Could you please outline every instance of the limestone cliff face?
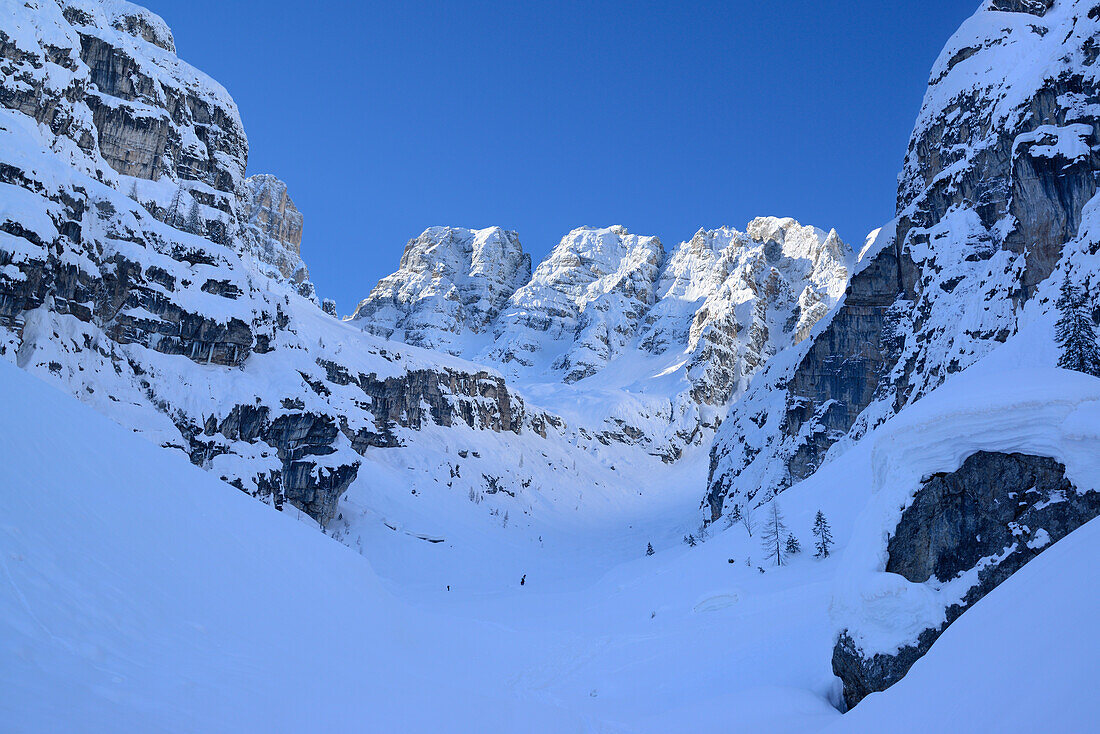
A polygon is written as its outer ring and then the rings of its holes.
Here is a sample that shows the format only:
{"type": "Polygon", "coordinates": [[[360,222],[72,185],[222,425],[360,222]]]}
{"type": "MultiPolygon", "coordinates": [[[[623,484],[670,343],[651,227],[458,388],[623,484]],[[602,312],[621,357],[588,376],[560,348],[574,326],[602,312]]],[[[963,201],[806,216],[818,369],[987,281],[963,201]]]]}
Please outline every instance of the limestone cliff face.
{"type": "Polygon", "coordinates": [[[952,37],[936,63],[899,182],[897,218],[882,230],[861,261],[840,306],[813,337],[760,376],[727,421],[713,449],[705,513],[713,520],[733,505],[773,495],[816,471],[836,444],[843,448],[957,371],[965,369],[1015,332],[1021,306],[1034,296],[1079,233],[1085,204],[1094,196],[1099,165],[1097,39],[1099,17],[1088,2],[1036,2],[988,2],[952,37]]]}
{"type": "Polygon", "coordinates": [[[685,366],[691,385],[691,397],[701,403],[722,406],[747,387],[751,378],[771,357],[805,338],[811,327],[825,315],[842,294],[853,259],[851,250],[834,231],[827,233],[792,220],[769,217],[752,220],[743,233],[728,227],[710,231],[702,230],[674,251],[663,269],[657,291],[657,302],[647,315],[639,346],[656,355],[676,348],[691,356],[685,366]]]}
{"type": "Polygon", "coordinates": [[[359,305],[351,319],[368,332],[426,348],[439,349],[455,355],[468,352],[465,337],[484,333],[512,294],[531,277],[531,256],[524,253],[517,234],[497,227],[475,230],[452,227],[433,227],[407,243],[397,272],[383,279],[359,305]]]}
{"type": "Polygon", "coordinates": [[[832,661],[834,673],[843,681],[846,705],[854,706],[868,694],[884,690],[901,679],[952,622],[961,614],[1042,551],[1100,513],[1100,492],[1080,492],[1065,478],[1065,467],[1050,457],[981,451],[967,458],[958,470],[933,476],[924,482],[891,535],[885,571],[903,576],[908,581],[943,589],[955,583],[957,601],[944,609],[944,623],[920,632],[914,644],[905,646],[893,654],[865,655],[854,640],[860,630],[845,629],[835,646],[832,661]]]}
{"type": "Polygon", "coordinates": [[[281,181],[271,176],[244,177],[248,146],[235,104],[220,85],[175,57],[171,33],[157,16],[122,0],[9,0],[0,6],[0,356],[61,386],[92,406],[231,483],[280,507],[288,501],[324,524],[338,513],[339,498],[355,479],[368,449],[402,446],[410,430],[461,424],[480,431],[546,433],[547,417],[529,413],[498,376],[474,365],[384,343],[332,318],[319,309],[300,254],[303,220],[281,181]]]}
{"type": "Polygon", "coordinates": [[[664,253],[658,238],[632,235],[624,227],[596,228],[583,227],[570,232],[538,267],[529,282],[512,295],[494,329],[495,343],[487,355],[490,361],[532,366],[539,362],[550,362],[550,368],[561,372],[565,382],[575,382],[593,374],[608,363],[630,341],[640,320],[653,302],[655,284],[664,253]]]}
{"type": "Polygon", "coordinates": [[[241,236],[260,271],[277,280],[285,281],[305,297],[316,301],[315,289],[309,279],[308,270],[301,256],[301,248],[304,218],[288,195],[286,184],[271,174],[257,174],[246,179],[246,193],[242,207],[243,225],[241,236]]]}

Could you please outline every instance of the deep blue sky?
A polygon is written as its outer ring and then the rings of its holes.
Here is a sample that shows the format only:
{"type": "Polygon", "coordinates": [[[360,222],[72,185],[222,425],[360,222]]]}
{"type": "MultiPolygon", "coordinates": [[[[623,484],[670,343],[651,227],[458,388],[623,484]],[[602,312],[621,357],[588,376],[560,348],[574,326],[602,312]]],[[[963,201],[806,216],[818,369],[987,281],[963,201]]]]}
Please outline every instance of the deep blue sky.
{"type": "Polygon", "coordinates": [[[396,268],[404,242],[432,224],[514,228],[537,263],[568,230],[581,225],[625,224],[632,232],[658,235],[669,249],[701,227],[742,226],[755,215],[791,216],[827,229],[834,226],[854,246],[893,215],[896,178],[934,59],[953,30],[979,6],[979,0],[856,3],[824,0],[674,2],[447,2],[322,0],[139,0],[165,18],[173,29],[180,56],[220,81],[236,97],[250,142],[249,173],[270,172],[284,179],[305,218],[303,253],[321,295],[336,298],[341,313],[348,313],[380,277],[396,268]]]}

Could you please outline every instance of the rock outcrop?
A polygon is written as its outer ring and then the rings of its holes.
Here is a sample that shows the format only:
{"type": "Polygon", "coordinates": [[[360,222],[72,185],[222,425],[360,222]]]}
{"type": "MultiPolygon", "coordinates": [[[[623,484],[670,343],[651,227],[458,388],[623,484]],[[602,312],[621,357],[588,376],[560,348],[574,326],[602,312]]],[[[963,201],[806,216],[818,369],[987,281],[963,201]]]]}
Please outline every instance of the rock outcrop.
{"type": "Polygon", "coordinates": [[[451,227],[433,227],[407,243],[397,272],[383,279],[358,306],[351,319],[370,333],[422,347],[460,355],[469,350],[464,337],[484,333],[512,294],[531,277],[531,258],[523,250],[516,233],[496,227],[474,230],[451,227]]]}
{"type": "Polygon", "coordinates": [[[843,681],[845,703],[851,708],[870,693],[884,690],[899,680],[956,618],[1044,549],[1100,514],[1100,491],[1079,492],[1066,478],[1064,465],[1049,457],[982,451],[969,456],[955,472],[937,474],[925,480],[893,531],[888,545],[886,571],[941,590],[951,587],[953,600],[943,611],[943,624],[920,631],[914,642],[890,654],[864,654],[856,640],[858,630],[845,629],[835,645],[832,662],[834,673],[843,681]]]}
{"type": "Polygon", "coordinates": [[[827,459],[919,397],[936,388],[948,375],[967,368],[1016,331],[1018,315],[1078,236],[1085,204],[1094,196],[1100,163],[1096,36],[1100,30],[1100,17],[1089,2],[988,2],[954,35],[936,62],[899,181],[897,218],[882,230],[864,254],[839,307],[812,338],[767,368],[727,419],[713,449],[709,485],[703,505],[708,519],[715,519],[732,506],[769,497],[813,473],[827,459]]]}
{"type": "Polygon", "coordinates": [[[246,179],[246,195],[244,200],[242,237],[260,271],[277,280],[286,281],[305,298],[316,300],[315,288],[309,280],[309,273],[301,257],[301,247],[304,218],[288,195],[286,184],[271,174],[257,174],[246,179]]]}
{"type": "MultiPolygon", "coordinates": [[[[156,15],[120,0],[0,2],[0,309],[0,356],[62,387],[99,410],[238,487],[279,506],[288,501],[324,525],[337,515],[339,499],[355,479],[369,449],[400,447],[411,430],[458,425],[491,432],[545,432],[557,419],[528,411],[499,376],[474,365],[380,342],[320,311],[300,255],[303,220],[282,182],[272,176],[245,177],[247,142],[235,104],[222,87],[175,56],[171,33],[156,15]]],[[[526,281],[521,255],[516,281],[526,281]]]]}

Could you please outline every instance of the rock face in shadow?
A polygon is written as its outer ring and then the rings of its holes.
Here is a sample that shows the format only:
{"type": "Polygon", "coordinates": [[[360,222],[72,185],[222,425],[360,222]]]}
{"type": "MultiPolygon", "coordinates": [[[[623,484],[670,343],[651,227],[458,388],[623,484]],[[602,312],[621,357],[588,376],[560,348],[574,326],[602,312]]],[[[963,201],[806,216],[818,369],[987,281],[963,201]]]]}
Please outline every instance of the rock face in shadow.
{"type": "Polygon", "coordinates": [[[831,452],[837,453],[960,370],[967,368],[1015,333],[1022,307],[1032,301],[1079,235],[1086,205],[1096,192],[1100,165],[1100,84],[1097,67],[1100,15],[1089,2],[1021,0],[988,3],[957,32],[937,59],[899,181],[896,217],[865,251],[840,306],[823,319],[826,326],[809,341],[767,367],[725,421],[712,450],[710,479],[702,507],[712,522],[736,505],[768,498],[814,473],[831,452]]]}
{"type": "Polygon", "coordinates": [[[852,630],[844,630],[835,646],[832,661],[834,673],[843,681],[845,701],[850,708],[872,692],[882,691],[899,681],[953,621],[1044,549],[1100,514],[1100,493],[1092,491],[1080,494],[1065,476],[1065,467],[1051,457],[979,451],[966,459],[958,470],[928,478],[903,514],[889,542],[886,571],[899,574],[909,581],[941,588],[950,583],[961,584],[957,602],[944,609],[944,624],[921,632],[913,644],[901,648],[896,654],[865,656],[853,639],[852,630]]]}

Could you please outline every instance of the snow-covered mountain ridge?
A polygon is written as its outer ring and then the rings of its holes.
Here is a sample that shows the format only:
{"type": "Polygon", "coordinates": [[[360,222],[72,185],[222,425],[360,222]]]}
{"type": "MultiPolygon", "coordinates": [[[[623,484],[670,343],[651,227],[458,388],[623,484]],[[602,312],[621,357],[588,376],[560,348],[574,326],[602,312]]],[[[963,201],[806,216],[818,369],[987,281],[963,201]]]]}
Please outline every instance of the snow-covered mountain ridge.
{"type": "MultiPolygon", "coordinates": [[[[833,265],[847,255],[838,239],[782,219],[760,225],[759,242],[730,230],[702,248],[707,270],[690,273],[664,263],[660,242],[620,230],[580,230],[534,273],[514,233],[434,228],[409,245],[399,271],[374,290],[375,325],[391,317],[409,345],[371,334],[322,314],[300,253],[306,226],[284,183],[269,174],[246,176],[248,145],[235,103],[222,86],[176,57],[168,27],[150,11],[116,0],[72,0],[31,3],[4,0],[0,39],[0,100],[0,356],[62,387],[97,409],[230,483],[279,507],[289,502],[347,541],[361,522],[397,528],[415,538],[438,538],[457,515],[491,527],[508,524],[538,538],[535,525],[616,506],[626,515],[653,498],[634,489],[687,453],[693,460],[683,473],[697,477],[726,399],[687,394],[706,369],[721,369],[719,392],[730,393],[838,292],[845,265],[825,267],[800,307],[812,249],[833,265]],[[524,341],[540,337],[539,310],[551,301],[571,316],[580,336],[568,348],[540,356],[552,378],[522,380],[514,360],[481,358],[491,346],[519,355],[524,341]],[[751,330],[759,349],[750,360],[729,355],[759,289],[770,299],[751,330]],[[561,396],[562,359],[580,371],[617,359],[613,383],[576,379],[561,396]],[[670,331],[683,341],[694,328],[697,365],[667,346],[670,331]],[[649,306],[680,288],[684,307],[659,319],[649,306]],[[710,298],[716,319],[698,317],[698,303],[710,298]],[[478,337],[486,341],[474,351],[457,348],[478,337]],[[636,348],[644,333],[654,333],[647,351],[636,348]],[[415,477],[391,475],[421,465],[415,477]]],[[[669,537],[692,520],[686,509],[669,537]]]]}
{"type": "Polygon", "coordinates": [[[623,227],[579,228],[566,235],[532,274],[517,235],[497,228],[470,230],[447,227],[432,227],[407,244],[398,271],[382,279],[349,319],[371,334],[441,350],[496,368],[512,383],[540,395],[554,410],[567,411],[578,394],[590,396],[611,409],[593,411],[583,422],[607,428],[627,441],[642,439],[673,461],[686,445],[705,444],[729,402],[744,390],[754,373],[771,357],[804,338],[842,294],[855,257],[835,233],[768,216],[751,221],[743,232],[728,227],[700,232],[668,253],[657,238],[632,235],[623,227]],[[645,406],[626,407],[622,395],[637,395],[645,406]]]}

